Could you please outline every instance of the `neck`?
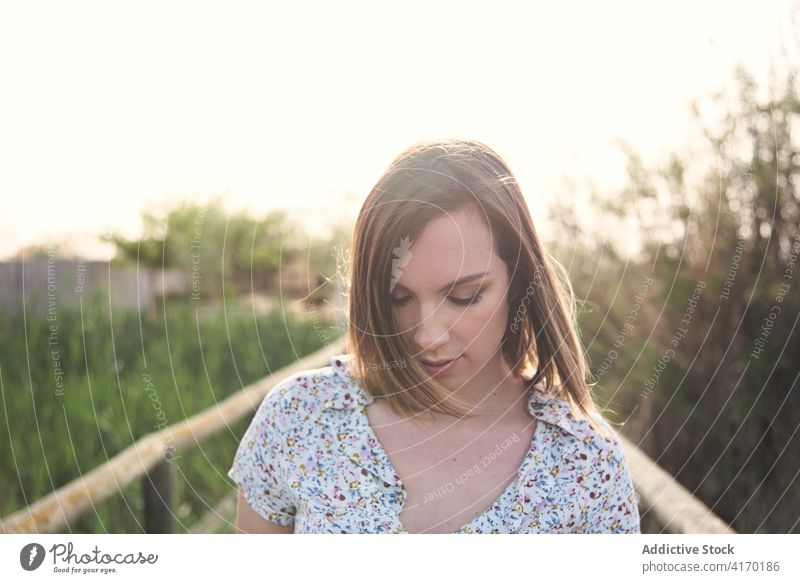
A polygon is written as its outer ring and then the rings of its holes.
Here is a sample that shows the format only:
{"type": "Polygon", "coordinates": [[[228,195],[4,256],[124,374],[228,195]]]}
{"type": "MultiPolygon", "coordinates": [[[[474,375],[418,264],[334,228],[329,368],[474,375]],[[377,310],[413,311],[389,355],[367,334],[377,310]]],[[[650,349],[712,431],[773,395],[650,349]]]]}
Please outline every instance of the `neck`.
{"type": "Polygon", "coordinates": [[[527,399],[522,396],[528,390],[525,381],[514,376],[511,369],[502,353],[498,352],[471,378],[454,390],[452,394],[471,406],[473,415],[486,416],[501,416],[513,409],[522,405],[527,408],[527,399]]]}

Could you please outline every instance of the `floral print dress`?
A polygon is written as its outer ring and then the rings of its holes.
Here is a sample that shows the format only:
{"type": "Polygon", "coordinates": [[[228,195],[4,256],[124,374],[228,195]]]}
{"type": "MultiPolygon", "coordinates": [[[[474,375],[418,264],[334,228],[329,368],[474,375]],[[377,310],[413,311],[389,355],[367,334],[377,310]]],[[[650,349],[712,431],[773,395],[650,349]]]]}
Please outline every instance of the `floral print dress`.
{"type": "MultiPolygon", "coordinates": [[[[407,492],[369,423],[364,407],[374,400],[349,373],[350,355],[333,356],[330,366],[299,372],[281,381],[265,396],[239,445],[228,476],[241,487],[246,501],[260,516],[277,525],[292,526],[294,533],[407,533],[399,518],[407,492]]],[[[601,416],[594,417],[611,437],[603,437],[584,419],[575,417],[566,402],[532,389],[528,409],[538,421],[528,452],[514,479],[491,506],[454,533],[640,533],[640,520],[636,496],[618,435],[601,416]]]]}

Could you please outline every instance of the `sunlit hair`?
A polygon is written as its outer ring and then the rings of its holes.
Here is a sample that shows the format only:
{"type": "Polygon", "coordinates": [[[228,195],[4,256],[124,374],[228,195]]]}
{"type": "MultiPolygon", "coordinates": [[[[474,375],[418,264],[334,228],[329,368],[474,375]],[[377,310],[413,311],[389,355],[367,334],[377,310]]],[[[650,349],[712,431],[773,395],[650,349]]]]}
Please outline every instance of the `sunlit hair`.
{"type": "Polygon", "coordinates": [[[433,218],[474,206],[492,233],[495,252],[506,264],[511,278],[508,293],[509,318],[501,350],[516,377],[527,382],[530,390],[545,389],[568,401],[574,413],[582,414],[597,430],[604,433],[588,413],[598,411],[587,383],[587,362],[577,332],[575,296],[565,271],[555,259],[548,256],[543,249],[518,183],[500,155],[479,141],[454,139],[418,142],[400,154],[375,184],[362,206],[354,226],[349,261],[347,352],[352,355],[353,373],[370,396],[386,399],[394,411],[406,415],[428,412],[457,416],[472,416],[469,405],[445,389],[425,372],[397,329],[389,296],[406,248],[404,242],[413,241],[433,218]]]}

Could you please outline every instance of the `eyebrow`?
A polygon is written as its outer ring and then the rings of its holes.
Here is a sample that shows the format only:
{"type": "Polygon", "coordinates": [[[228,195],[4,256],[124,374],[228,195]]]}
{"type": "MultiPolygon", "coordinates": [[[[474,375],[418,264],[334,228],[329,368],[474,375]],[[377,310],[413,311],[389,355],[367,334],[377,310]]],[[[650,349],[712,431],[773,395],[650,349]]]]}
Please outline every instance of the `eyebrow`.
{"type": "MultiPolygon", "coordinates": [[[[476,279],[481,278],[490,274],[489,270],[484,272],[476,273],[468,275],[452,282],[442,287],[438,292],[443,293],[453,287],[466,283],[468,283],[476,279]]],[[[407,291],[411,291],[407,287],[399,283],[394,284],[396,288],[401,288],[407,291]]]]}

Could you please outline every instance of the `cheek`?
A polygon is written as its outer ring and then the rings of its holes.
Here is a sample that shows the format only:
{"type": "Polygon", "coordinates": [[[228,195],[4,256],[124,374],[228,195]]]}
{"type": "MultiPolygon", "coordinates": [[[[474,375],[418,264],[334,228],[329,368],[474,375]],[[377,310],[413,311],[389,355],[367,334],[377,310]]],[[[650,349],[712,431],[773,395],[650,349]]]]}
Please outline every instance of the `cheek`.
{"type": "Polygon", "coordinates": [[[489,340],[494,341],[495,337],[501,337],[505,332],[508,319],[508,306],[505,297],[483,302],[472,307],[469,315],[463,319],[470,321],[469,326],[473,334],[479,334],[489,340]]]}

